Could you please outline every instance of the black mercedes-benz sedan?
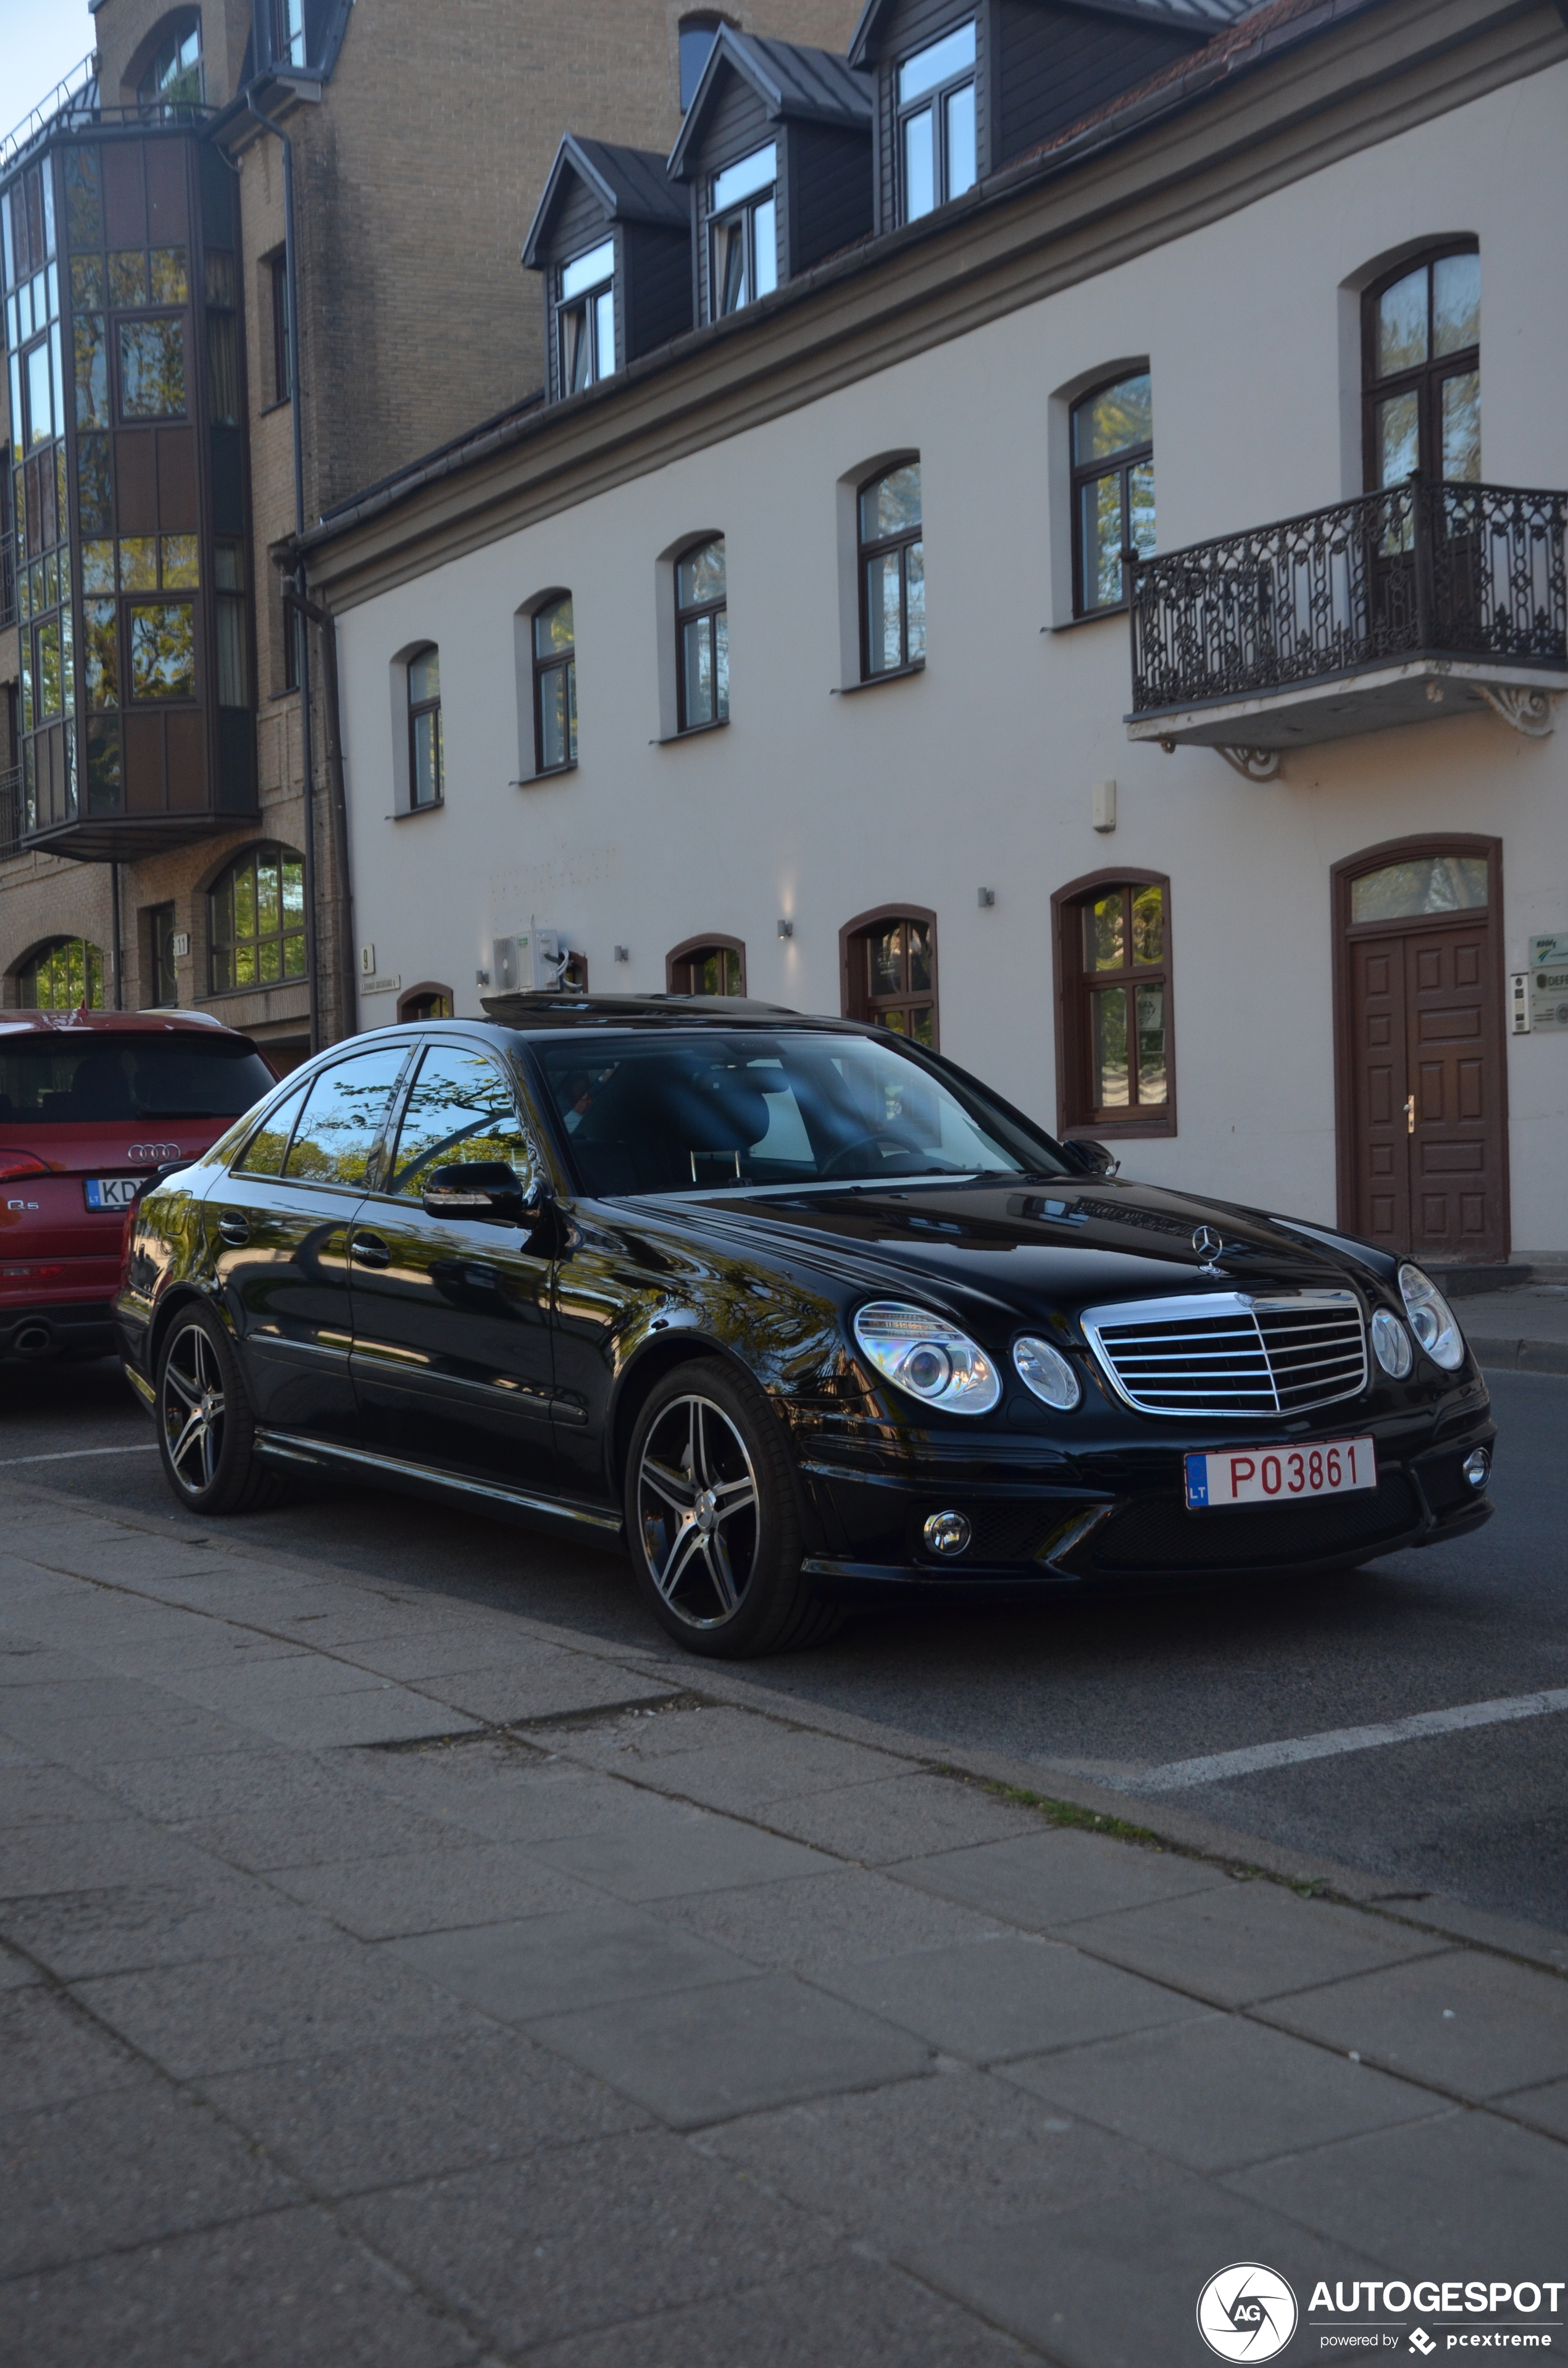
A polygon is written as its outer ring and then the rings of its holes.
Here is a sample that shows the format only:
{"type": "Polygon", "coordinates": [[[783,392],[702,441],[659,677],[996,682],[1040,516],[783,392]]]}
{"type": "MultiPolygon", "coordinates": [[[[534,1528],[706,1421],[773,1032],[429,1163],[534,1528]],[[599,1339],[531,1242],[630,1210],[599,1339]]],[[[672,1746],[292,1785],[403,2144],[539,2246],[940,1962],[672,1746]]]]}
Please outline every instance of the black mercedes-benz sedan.
{"type": "Polygon", "coordinates": [[[153,1417],[170,1487],[203,1517],[254,1505],[304,1466],[441,1496],[628,1550],[653,1615],[696,1654],[755,1656],[825,1634],[847,1602],[905,1588],[970,1595],[1221,1574],[1261,1584],[1461,1534],[1485,1520],[1493,1429],[1486,1388],[1442,1293],[1419,1269],[1317,1226],[1123,1178],[1098,1144],[1057,1142],[949,1062],[886,1030],[721,999],[494,996],[488,1019],[413,1023],[353,1038],[297,1070],[197,1162],[154,1186],[134,1212],[116,1311],[129,1377],[153,1417]]]}

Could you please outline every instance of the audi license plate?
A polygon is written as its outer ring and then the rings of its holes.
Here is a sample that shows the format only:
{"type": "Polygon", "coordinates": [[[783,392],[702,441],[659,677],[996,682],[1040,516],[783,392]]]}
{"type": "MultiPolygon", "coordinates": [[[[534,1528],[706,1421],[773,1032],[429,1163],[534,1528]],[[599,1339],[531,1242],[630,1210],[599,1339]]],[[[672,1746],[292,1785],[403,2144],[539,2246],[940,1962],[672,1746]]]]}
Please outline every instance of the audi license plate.
{"type": "Polygon", "coordinates": [[[1374,1442],[1369,1436],[1276,1450],[1252,1449],[1211,1454],[1189,1454],[1185,1457],[1186,1503],[1190,1510],[1243,1503],[1284,1503],[1307,1498],[1376,1488],[1377,1475],[1374,1442]]]}
{"type": "Polygon", "coordinates": [[[125,1209],[132,1204],[142,1178],[85,1178],[85,1205],[90,1210],[113,1211],[125,1209]]]}

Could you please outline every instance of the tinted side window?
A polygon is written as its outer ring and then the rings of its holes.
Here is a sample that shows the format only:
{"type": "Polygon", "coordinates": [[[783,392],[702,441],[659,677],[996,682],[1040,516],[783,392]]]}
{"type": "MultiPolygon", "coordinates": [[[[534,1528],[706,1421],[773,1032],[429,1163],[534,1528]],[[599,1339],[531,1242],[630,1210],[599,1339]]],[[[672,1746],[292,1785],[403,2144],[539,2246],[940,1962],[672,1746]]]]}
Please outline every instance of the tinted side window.
{"type": "Polygon", "coordinates": [[[313,1080],[283,1169],[288,1178],[363,1186],[369,1159],[386,1120],[392,1096],[407,1059],[406,1044],[393,1044],[368,1052],[319,1073],[313,1080]]]}
{"type": "Polygon", "coordinates": [[[418,1199],[430,1169],[451,1163],[506,1162],[526,1179],[534,1166],[510,1083],[486,1057],[460,1046],[441,1044],[427,1048],[403,1112],[390,1189],[398,1195],[418,1199]]]}
{"type": "Polygon", "coordinates": [[[234,1172],[279,1177],[290,1137],[304,1098],[303,1086],[283,1099],[250,1139],[234,1172]]]}

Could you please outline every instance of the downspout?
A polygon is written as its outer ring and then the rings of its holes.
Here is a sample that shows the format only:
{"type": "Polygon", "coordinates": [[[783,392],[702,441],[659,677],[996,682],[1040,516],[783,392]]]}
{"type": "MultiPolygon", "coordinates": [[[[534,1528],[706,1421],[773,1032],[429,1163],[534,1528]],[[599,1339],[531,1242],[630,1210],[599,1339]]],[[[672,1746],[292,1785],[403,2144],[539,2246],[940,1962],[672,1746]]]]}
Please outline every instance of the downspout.
{"type": "Polygon", "coordinates": [[[123,957],[121,939],[121,900],[120,862],[112,859],[110,864],[112,951],[113,954],[113,1008],[117,1011],[123,1009],[123,957]]]}
{"type": "Polygon", "coordinates": [[[351,878],[348,849],[345,767],[343,755],[336,620],[331,609],[305,599],[290,586],[286,595],[289,604],[323,631],[324,701],[329,797],[329,836],[337,886],[338,957],[337,982],[340,1012],[347,1033],[357,1010],[358,981],[355,961],[351,878]]]}
{"type": "MultiPolygon", "coordinates": [[[[246,87],[246,109],[262,127],[278,139],[282,149],[285,223],[285,278],[290,355],[295,544],[301,542],[305,528],[302,438],[302,378],[297,282],[297,251],[292,142],[290,136],[256,105],[253,90],[246,87]]],[[[309,635],[299,630],[296,640],[301,712],[303,820],[303,877],[310,1049],[312,1054],[322,1047],[318,963],[313,758],[309,635]]],[[[303,604],[305,568],[301,557],[294,567],[294,597],[303,604]]]]}

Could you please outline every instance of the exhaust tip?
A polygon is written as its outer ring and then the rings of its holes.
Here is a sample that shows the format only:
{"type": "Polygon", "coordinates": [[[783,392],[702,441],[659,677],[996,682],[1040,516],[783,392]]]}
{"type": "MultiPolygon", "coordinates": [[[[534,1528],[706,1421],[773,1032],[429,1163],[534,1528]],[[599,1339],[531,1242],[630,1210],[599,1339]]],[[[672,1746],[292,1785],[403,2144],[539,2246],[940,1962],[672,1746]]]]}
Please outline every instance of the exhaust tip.
{"type": "Polygon", "coordinates": [[[54,1346],[53,1335],[50,1327],[43,1323],[28,1323],[20,1326],[13,1337],[12,1345],[13,1353],[24,1356],[37,1356],[49,1353],[54,1346]]]}

